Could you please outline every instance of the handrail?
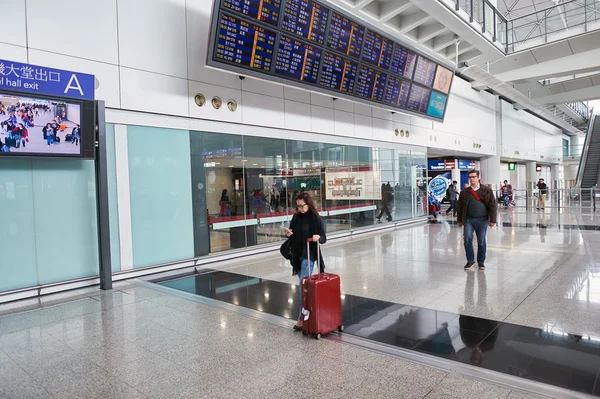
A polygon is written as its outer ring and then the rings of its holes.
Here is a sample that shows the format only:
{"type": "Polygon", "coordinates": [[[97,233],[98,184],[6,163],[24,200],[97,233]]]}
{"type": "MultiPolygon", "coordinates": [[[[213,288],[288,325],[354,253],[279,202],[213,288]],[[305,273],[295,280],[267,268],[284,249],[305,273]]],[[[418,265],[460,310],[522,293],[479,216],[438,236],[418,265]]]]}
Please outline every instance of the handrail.
{"type": "Polygon", "coordinates": [[[580,101],[578,102],[571,102],[565,103],[565,106],[569,107],[570,109],[580,116],[587,122],[589,119],[589,110],[588,106],[584,103],[580,101]]]}
{"type": "Polygon", "coordinates": [[[546,8],[523,15],[508,21],[507,31],[511,32],[510,39],[507,40],[507,49],[506,53],[508,53],[510,48],[515,52],[515,45],[520,44],[532,39],[544,37],[544,43],[548,43],[548,35],[554,33],[583,26],[587,33],[591,22],[600,21],[600,3],[593,1],[570,0],[553,5],[546,8]],[[553,27],[549,28],[548,23],[560,20],[565,26],[558,29],[553,27]],[[514,36],[518,28],[528,32],[523,38],[518,39],[514,36]]]}
{"type": "Polygon", "coordinates": [[[593,114],[590,119],[582,153],[577,174],[576,182],[576,186],[581,188],[581,186],[583,179],[583,173],[587,159],[589,146],[589,140],[591,140],[592,133],[596,118],[593,114]]]}

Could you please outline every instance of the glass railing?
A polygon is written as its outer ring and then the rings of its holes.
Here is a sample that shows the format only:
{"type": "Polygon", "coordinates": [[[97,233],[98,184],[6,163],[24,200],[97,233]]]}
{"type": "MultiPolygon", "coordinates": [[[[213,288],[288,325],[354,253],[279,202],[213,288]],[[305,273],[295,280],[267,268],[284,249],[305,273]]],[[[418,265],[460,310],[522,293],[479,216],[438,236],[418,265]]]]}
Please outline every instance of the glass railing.
{"type": "Polygon", "coordinates": [[[482,34],[489,33],[491,36],[491,41],[494,43],[498,42],[504,51],[508,43],[507,21],[501,13],[487,0],[450,0],[454,5],[454,9],[459,16],[470,23],[477,22],[481,27],[482,34]],[[464,13],[459,12],[462,10],[464,13]]]}
{"type": "Polygon", "coordinates": [[[589,119],[589,115],[590,111],[586,103],[580,102],[568,102],[570,103],[565,103],[565,105],[578,115],[583,118],[586,123],[589,119]]]}
{"type": "Polygon", "coordinates": [[[472,24],[476,23],[480,25],[482,34],[506,53],[513,52],[520,49],[521,45],[526,42],[534,46],[544,44],[557,39],[554,34],[571,30],[573,35],[595,30],[600,28],[600,0],[576,0],[566,1],[537,12],[522,16],[509,21],[487,0],[437,0],[449,6],[454,5],[454,10],[459,17],[472,24]],[[490,33],[491,38],[485,34],[490,33]]]}
{"type": "Polygon", "coordinates": [[[572,30],[574,35],[597,29],[600,22],[600,3],[595,0],[573,0],[560,3],[540,11],[536,12],[513,19],[507,23],[508,36],[507,53],[517,50],[527,41],[532,45],[539,45],[547,43],[557,39],[556,34],[567,31],[572,30]],[[575,32],[575,28],[581,28],[575,32]]]}

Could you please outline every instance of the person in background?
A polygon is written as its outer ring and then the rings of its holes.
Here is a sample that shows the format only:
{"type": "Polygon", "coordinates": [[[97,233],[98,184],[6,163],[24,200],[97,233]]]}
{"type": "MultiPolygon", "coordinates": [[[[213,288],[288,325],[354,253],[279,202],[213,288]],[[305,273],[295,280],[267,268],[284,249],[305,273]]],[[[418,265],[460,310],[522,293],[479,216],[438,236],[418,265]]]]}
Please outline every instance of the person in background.
{"type": "Polygon", "coordinates": [[[497,211],[497,202],[493,190],[485,186],[480,184],[480,174],[478,170],[472,170],[467,174],[470,182],[470,187],[461,192],[458,200],[457,221],[458,228],[464,226],[464,244],[467,260],[464,269],[468,269],[475,264],[475,258],[473,244],[473,240],[474,232],[477,236],[478,248],[477,259],[479,270],[485,270],[486,248],[486,239],[487,227],[493,227],[496,225],[497,211]]]}
{"type": "Polygon", "coordinates": [[[434,216],[432,217],[437,217],[437,213],[440,209],[440,205],[438,200],[434,196],[433,192],[429,192],[428,201],[428,207],[429,213],[434,216]]]}
{"type": "Polygon", "coordinates": [[[46,138],[47,145],[48,147],[52,145],[54,145],[54,140],[56,132],[52,124],[48,123],[47,123],[45,127],[42,130],[45,140],[46,138]]]}
{"type": "Polygon", "coordinates": [[[19,123],[13,131],[13,135],[14,137],[17,141],[17,149],[22,144],[23,147],[26,147],[26,142],[30,141],[29,140],[28,135],[28,130],[24,125],[24,123],[19,123]]]}
{"type": "Polygon", "coordinates": [[[507,180],[504,180],[503,185],[501,188],[502,195],[503,197],[503,201],[504,207],[508,207],[510,203],[512,200],[513,193],[513,189],[511,184],[509,184],[507,180]]]}
{"type": "MultiPolygon", "coordinates": [[[[302,191],[296,198],[296,207],[297,213],[293,216],[288,229],[285,229],[285,235],[292,238],[291,244],[293,275],[298,275],[300,286],[298,290],[299,294],[299,310],[298,320],[293,330],[302,331],[302,284],[303,280],[311,275],[314,267],[314,263],[317,259],[317,242],[323,244],[327,241],[325,230],[325,224],[318,212],[315,206],[314,201],[308,193],[302,191]],[[310,254],[307,254],[307,241],[310,240],[310,254]]],[[[320,272],[324,272],[324,265],[321,257],[319,260],[320,272]]]]}
{"type": "Polygon", "coordinates": [[[457,181],[453,181],[451,186],[449,187],[447,191],[449,199],[451,205],[446,212],[446,216],[447,215],[452,211],[453,211],[453,216],[456,216],[457,205],[458,201],[459,190],[457,188],[457,181]]]}
{"type": "Polygon", "coordinates": [[[381,210],[379,214],[376,218],[378,222],[382,221],[380,220],[384,213],[385,212],[387,216],[387,221],[391,221],[392,217],[389,209],[389,205],[392,200],[392,194],[390,188],[384,184],[382,184],[381,189],[382,193],[381,210]]]}
{"type": "Polygon", "coordinates": [[[220,211],[219,216],[223,217],[227,216],[231,216],[230,205],[230,201],[227,188],[222,190],[221,198],[219,202],[220,207],[220,211]]]}
{"type": "Polygon", "coordinates": [[[8,145],[3,144],[1,140],[0,141],[0,152],[10,152],[10,147],[6,146],[8,145]]]}
{"type": "Polygon", "coordinates": [[[77,146],[78,146],[80,138],[80,126],[79,124],[75,127],[74,127],[71,134],[72,134],[72,144],[74,144],[77,146]]]}
{"type": "Polygon", "coordinates": [[[537,210],[541,210],[540,209],[544,210],[545,208],[545,203],[547,192],[547,186],[543,178],[540,178],[537,184],[537,188],[539,189],[539,193],[537,203],[537,210]]]}

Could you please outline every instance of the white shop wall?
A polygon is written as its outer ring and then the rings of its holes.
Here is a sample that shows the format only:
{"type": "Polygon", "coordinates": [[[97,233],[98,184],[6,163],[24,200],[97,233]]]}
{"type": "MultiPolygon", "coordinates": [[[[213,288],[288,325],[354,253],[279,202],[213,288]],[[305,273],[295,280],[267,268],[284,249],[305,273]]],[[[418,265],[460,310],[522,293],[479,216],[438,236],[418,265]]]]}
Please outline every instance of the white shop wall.
{"type": "MultiPolygon", "coordinates": [[[[113,108],[297,130],[347,137],[355,137],[476,153],[483,156],[497,154],[495,135],[495,98],[490,93],[473,91],[469,83],[455,78],[444,124],[346,101],[249,78],[242,80],[234,75],[207,68],[204,64],[213,0],[152,0],[118,0],[114,2],[90,0],[61,0],[53,2],[29,0],[25,10],[25,0],[14,0],[6,10],[7,32],[0,47],[4,58],[94,74],[98,81],[96,97],[105,101],[108,108],[113,108]],[[192,97],[201,91],[208,99],[217,94],[225,103],[229,98],[238,101],[238,111],[230,112],[226,107],[216,110],[209,106],[197,107],[192,97]],[[47,23],[48,18],[69,21],[69,31],[78,33],[62,35],[60,40],[48,40],[56,34],[47,23]],[[393,135],[394,128],[410,131],[410,138],[393,135]],[[29,50],[24,49],[26,36],[29,42],[29,50]]],[[[547,153],[554,141],[542,135],[549,130],[545,123],[522,111],[514,111],[510,105],[503,106],[504,146],[509,152],[521,151],[521,159],[529,159],[538,153],[547,153]]]]}

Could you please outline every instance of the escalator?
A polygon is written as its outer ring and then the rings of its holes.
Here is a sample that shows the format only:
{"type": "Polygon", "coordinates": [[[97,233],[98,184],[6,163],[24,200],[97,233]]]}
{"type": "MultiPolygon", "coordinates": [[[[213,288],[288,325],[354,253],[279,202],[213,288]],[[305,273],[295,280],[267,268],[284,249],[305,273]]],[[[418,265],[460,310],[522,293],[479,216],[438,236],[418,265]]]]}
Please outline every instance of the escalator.
{"type": "Polygon", "coordinates": [[[585,141],[579,167],[577,178],[577,186],[582,189],[582,200],[590,200],[590,188],[599,183],[600,155],[600,115],[593,115],[590,119],[588,130],[585,141]]]}

